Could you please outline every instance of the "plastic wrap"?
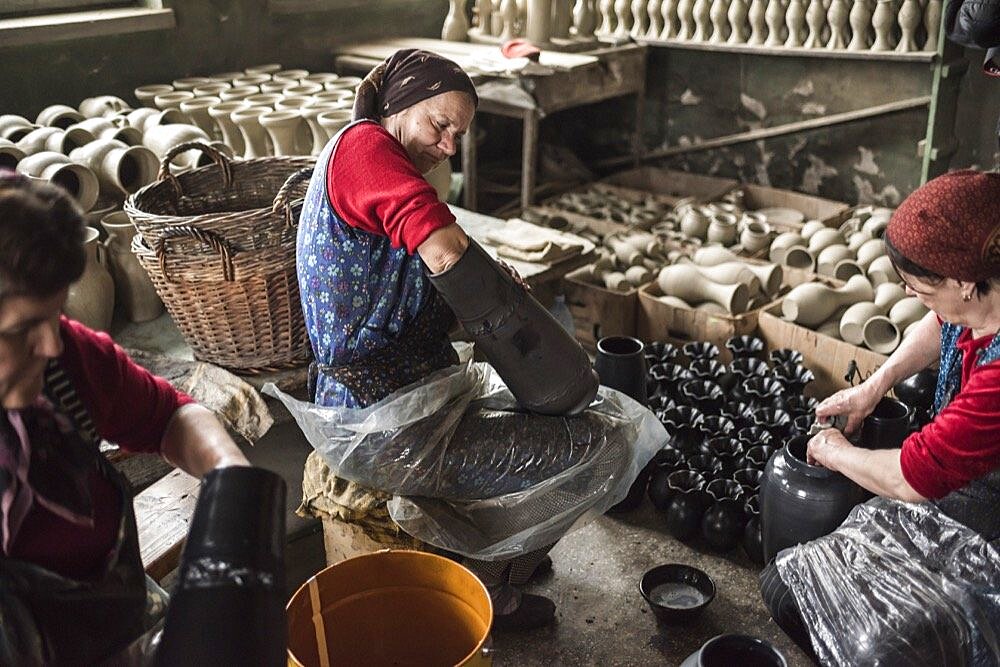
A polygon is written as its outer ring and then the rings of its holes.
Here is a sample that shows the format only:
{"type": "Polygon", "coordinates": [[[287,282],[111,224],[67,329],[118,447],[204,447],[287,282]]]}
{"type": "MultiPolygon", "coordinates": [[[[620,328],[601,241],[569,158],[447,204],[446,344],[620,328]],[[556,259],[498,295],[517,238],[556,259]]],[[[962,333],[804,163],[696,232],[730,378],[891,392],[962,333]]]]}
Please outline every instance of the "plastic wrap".
{"type": "Polygon", "coordinates": [[[604,387],[588,410],[574,417],[540,416],[524,412],[488,365],[472,363],[445,369],[364,409],[325,407],[296,400],[270,385],[263,390],[284,402],[313,446],[335,475],[395,495],[388,507],[394,520],[410,535],[445,549],[486,561],[507,558],[553,543],[575,525],[580,525],[622,499],[639,471],[665,443],[668,435],[652,413],[625,395],[604,387]]]}
{"type": "Polygon", "coordinates": [[[1000,627],[1000,553],[976,533],[947,516],[930,503],[910,504],[879,497],[855,508],[841,526],[828,536],[780,552],[776,560],[779,575],[794,595],[818,656],[824,665],[994,665],[1000,663],[1000,646],[995,630],[1000,627]]]}

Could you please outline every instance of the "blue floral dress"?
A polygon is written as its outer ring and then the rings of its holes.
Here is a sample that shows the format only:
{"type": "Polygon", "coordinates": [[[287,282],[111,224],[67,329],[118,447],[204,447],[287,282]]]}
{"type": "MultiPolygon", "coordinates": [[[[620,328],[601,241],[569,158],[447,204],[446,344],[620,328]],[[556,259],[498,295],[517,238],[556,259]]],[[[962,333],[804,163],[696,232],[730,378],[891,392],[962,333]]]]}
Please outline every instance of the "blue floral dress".
{"type": "MultiPolygon", "coordinates": [[[[418,255],[409,255],[404,248],[393,248],[388,237],[351,227],[334,210],[327,192],[327,168],[345,131],[364,120],[349,124],[328,143],[319,158],[306,195],[297,233],[297,272],[302,307],[318,371],[314,401],[323,406],[361,407],[374,403],[395,390],[412,383],[434,371],[458,362],[446,333],[455,319],[425,275],[425,266],[418,255]]],[[[372,158],[358,155],[359,160],[372,158]]]]}

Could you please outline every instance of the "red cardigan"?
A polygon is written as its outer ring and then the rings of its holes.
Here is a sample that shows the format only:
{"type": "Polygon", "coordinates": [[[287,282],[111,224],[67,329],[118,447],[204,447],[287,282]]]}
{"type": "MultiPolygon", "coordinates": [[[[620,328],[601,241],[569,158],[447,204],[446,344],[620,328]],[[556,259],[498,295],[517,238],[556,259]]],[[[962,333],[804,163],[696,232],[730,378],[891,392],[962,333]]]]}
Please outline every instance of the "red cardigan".
{"type": "Polygon", "coordinates": [[[432,232],[455,222],[455,217],[446,204],[440,202],[434,189],[423,177],[409,158],[402,144],[377,123],[367,122],[353,126],[342,135],[327,170],[327,186],[331,205],[344,222],[353,227],[388,237],[393,247],[404,247],[411,256],[432,232]]]}
{"type": "Polygon", "coordinates": [[[1000,467],[1000,361],[979,366],[975,364],[979,352],[991,343],[993,335],[973,339],[970,330],[966,329],[956,343],[963,352],[963,360],[960,390],[934,420],[920,431],[909,436],[903,443],[900,462],[903,476],[916,491],[926,498],[939,498],[1000,467]]]}
{"type": "MultiPolygon", "coordinates": [[[[63,317],[59,323],[64,350],[59,360],[91,417],[98,434],[129,452],[157,453],[170,418],[178,408],[194,401],[190,397],[176,390],[166,381],[153,375],[133,362],[128,356],[107,334],[95,332],[81,324],[63,317]]],[[[116,488],[96,471],[91,474],[90,484],[94,509],[94,528],[88,528],[71,524],[36,504],[28,514],[12,548],[10,557],[31,562],[65,576],[84,579],[96,574],[115,542],[122,509],[116,488]]]]}

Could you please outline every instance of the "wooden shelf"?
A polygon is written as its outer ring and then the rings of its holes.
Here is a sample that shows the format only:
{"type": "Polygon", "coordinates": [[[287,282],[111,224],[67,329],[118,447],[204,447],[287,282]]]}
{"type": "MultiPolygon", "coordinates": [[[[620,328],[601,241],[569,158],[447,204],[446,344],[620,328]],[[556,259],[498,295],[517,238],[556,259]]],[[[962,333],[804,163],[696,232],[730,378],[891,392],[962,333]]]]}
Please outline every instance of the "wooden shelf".
{"type": "Polygon", "coordinates": [[[712,52],[723,52],[756,55],[793,57],[806,57],[830,59],[871,60],[875,61],[932,63],[937,56],[936,52],[859,51],[842,49],[810,49],[799,47],[778,47],[706,42],[696,42],[670,39],[666,40],[638,39],[638,43],[654,46],[712,52]]]}

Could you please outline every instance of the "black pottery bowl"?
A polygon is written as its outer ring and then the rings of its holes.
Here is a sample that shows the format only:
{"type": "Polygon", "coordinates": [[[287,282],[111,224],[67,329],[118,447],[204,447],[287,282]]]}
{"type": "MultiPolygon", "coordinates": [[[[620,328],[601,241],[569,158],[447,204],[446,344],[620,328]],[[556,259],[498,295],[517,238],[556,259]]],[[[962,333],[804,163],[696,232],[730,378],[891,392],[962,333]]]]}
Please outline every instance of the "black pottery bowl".
{"type": "Polygon", "coordinates": [[[707,440],[703,445],[703,452],[717,459],[722,464],[722,473],[727,476],[732,474],[737,468],[736,463],[744,454],[744,449],[741,443],[734,438],[726,436],[719,436],[707,440]]]}
{"type": "Polygon", "coordinates": [[[795,417],[806,415],[812,416],[819,403],[818,399],[802,395],[787,396],[784,402],[784,409],[795,417]]]}
{"type": "Polygon", "coordinates": [[[718,478],[722,475],[722,462],[710,455],[706,454],[695,454],[687,457],[686,461],[688,468],[702,476],[705,480],[709,482],[718,478]]]}
{"type": "Polygon", "coordinates": [[[787,363],[801,364],[803,360],[803,353],[797,350],[786,348],[772,350],[769,354],[768,359],[775,366],[787,363]]]}
{"type": "Polygon", "coordinates": [[[726,374],[726,366],[717,360],[700,358],[692,361],[688,367],[688,374],[694,379],[714,382],[716,383],[726,374]]]}
{"type": "Polygon", "coordinates": [[[653,341],[648,344],[647,350],[656,356],[659,362],[665,363],[671,361],[677,356],[678,352],[677,348],[671,343],[664,341],[653,341]]]}
{"type": "Polygon", "coordinates": [[[655,382],[658,388],[658,392],[676,399],[680,398],[679,389],[679,384],[692,378],[687,369],[679,365],[670,363],[661,363],[653,366],[650,370],[650,375],[655,382]]]}
{"type": "Polygon", "coordinates": [[[648,400],[648,406],[653,412],[669,410],[675,407],[675,402],[668,396],[662,393],[658,393],[650,396],[648,400]]]}
{"type": "Polygon", "coordinates": [[[770,370],[767,364],[759,359],[748,357],[734,359],[729,365],[729,371],[734,374],[742,380],[745,380],[755,376],[765,377],[769,374],[770,370]]]}
{"type": "Polygon", "coordinates": [[[714,382],[699,380],[690,380],[683,383],[680,388],[682,398],[685,403],[698,409],[703,413],[708,414],[716,413],[722,405],[725,395],[722,389],[714,382]]]}
{"type": "Polygon", "coordinates": [[[716,595],[716,585],[708,574],[701,570],[688,565],[671,563],[655,567],[644,574],[640,582],[640,592],[660,621],[670,624],[687,622],[696,617],[709,605],[716,595]]]}
{"type": "Polygon", "coordinates": [[[749,492],[748,495],[753,495],[758,492],[763,472],[760,470],[752,468],[746,468],[737,470],[732,473],[731,479],[749,492]]]}
{"type": "Polygon", "coordinates": [[[698,359],[714,359],[718,357],[720,352],[717,346],[711,342],[701,341],[694,341],[682,345],[682,353],[692,362],[698,359]]]}
{"type": "Polygon", "coordinates": [[[751,426],[736,431],[736,437],[743,445],[745,450],[761,445],[767,445],[772,443],[773,437],[770,432],[763,428],[758,426],[751,426]]]}
{"type": "Polygon", "coordinates": [[[760,470],[763,470],[769,460],[776,451],[775,447],[767,445],[761,445],[750,448],[747,452],[745,459],[749,467],[760,470]]]}
{"type": "Polygon", "coordinates": [[[801,395],[806,385],[815,380],[815,375],[811,370],[802,366],[794,364],[782,364],[775,366],[772,370],[772,377],[784,386],[786,391],[793,394],[801,395]]]}
{"type": "Polygon", "coordinates": [[[744,381],[742,387],[745,398],[750,402],[758,406],[765,407],[772,406],[778,401],[783,400],[785,392],[785,387],[781,382],[769,377],[754,376],[744,381]]]}
{"type": "Polygon", "coordinates": [[[765,348],[764,341],[754,336],[744,335],[731,337],[725,342],[725,346],[731,353],[734,359],[750,357],[750,358],[759,357],[765,348]]]}
{"type": "Polygon", "coordinates": [[[729,435],[735,431],[735,425],[729,418],[719,415],[712,415],[704,417],[699,427],[707,439],[720,436],[729,435]]]}
{"type": "Polygon", "coordinates": [[[770,408],[759,408],[752,414],[753,425],[761,427],[769,431],[774,438],[780,440],[786,435],[792,420],[791,416],[785,410],[770,408]]]}
{"type": "Polygon", "coordinates": [[[789,433],[793,435],[802,435],[808,433],[814,421],[814,415],[810,414],[805,414],[794,417],[789,433]]]}
{"type": "Polygon", "coordinates": [[[701,649],[684,660],[680,667],[729,667],[737,665],[744,667],[786,667],[787,663],[783,655],[767,641],[746,635],[726,634],[715,637],[704,644],[701,649]]]}

